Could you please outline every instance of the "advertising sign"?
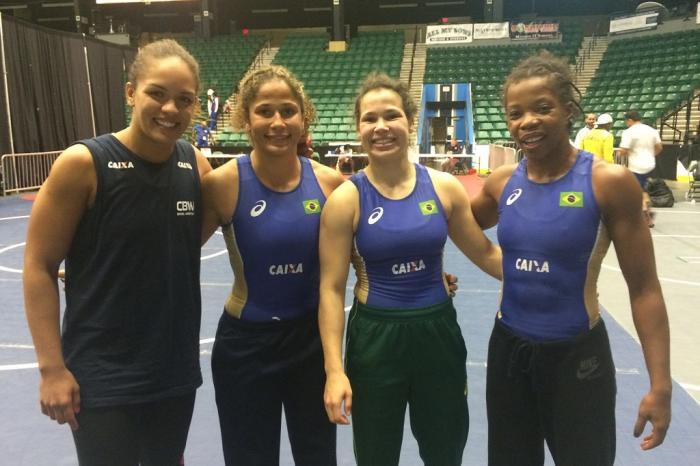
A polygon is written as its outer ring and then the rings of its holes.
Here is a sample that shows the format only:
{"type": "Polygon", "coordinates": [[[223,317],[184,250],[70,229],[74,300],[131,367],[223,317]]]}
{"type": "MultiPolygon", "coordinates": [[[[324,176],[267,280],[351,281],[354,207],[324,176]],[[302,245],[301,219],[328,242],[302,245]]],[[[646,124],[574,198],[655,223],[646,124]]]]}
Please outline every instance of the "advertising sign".
{"type": "Polygon", "coordinates": [[[494,39],[509,38],[509,22],[502,22],[500,23],[479,23],[473,25],[473,36],[475,40],[484,39],[494,39]]]}
{"type": "Polygon", "coordinates": [[[658,24],[658,12],[649,12],[641,14],[614,18],[610,22],[609,32],[612,34],[616,34],[656,28],[658,24]]]}
{"type": "Polygon", "coordinates": [[[426,37],[426,45],[440,45],[466,43],[471,43],[473,39],[473,24],[446,24],[444,25],[431,25],[427,26],[426,37]]]}
{"type": "Polygon", "coordinates": [[[527,23],[520,22],[518,23],[510,23],[510,34],[512,39],[517,40],[541,39],[546,38],[554,38],[558,37],[559,31],[559,23],[550,21],[534,21],[527,23]]]}

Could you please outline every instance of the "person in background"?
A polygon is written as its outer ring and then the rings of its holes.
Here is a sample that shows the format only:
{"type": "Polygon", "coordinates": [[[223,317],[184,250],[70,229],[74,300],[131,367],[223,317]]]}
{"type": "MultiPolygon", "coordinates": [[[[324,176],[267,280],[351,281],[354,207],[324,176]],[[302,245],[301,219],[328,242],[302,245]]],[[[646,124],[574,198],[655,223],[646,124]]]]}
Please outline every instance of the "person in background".
{"type": "Polygon", "coordinates": [[[133,108],[130,125],[121,131],[78,142],[60,154],[38,194],[30,216],[24,263],[24,289],[26,312],[36,351],[40,375],[39,395],[42,412],[60,424],[70,424],[80,466],[176,465],[182,459],[198,386],[202,383],[199,361],[201,208],[200,179],[211,168],[199,151],[179,138],[187,129],[196,110],[199,86],[198,65],[192,56],[173,40],[160,40],[141,48],[130,68],[126,88],[126,103],[133,108]],[[66,258],[65,307],[62,330],[59,321],[58,268],[66,258]]]}
{"type": "MultiPolygon", "coordinates": [[[[455,167],[460,158],[457,157],[448,157],[444,160],[443,160],[440,167],[441,171],[451,173],[455,167]]],[[[448,152],[452,154],[461,154],[463,148],[457,139],[453,136],[448,147],[448,152]]]]}
{"type": "Polygon", "coordinates": [[[334,153],[337,154],[336,169],[339,173],[344,174],[352,174],[354,170],[354,166],[353,161],[351,150],[346,151],[345,145],[341,145],[335,149],[334,153]]]}
{"type": "Polygon", "coordinates": [[[649,227],[654,227],[654,216],[651,210],[649,195],[646,191],[647,178],[656,166],[656,158],[661,152],[663,148],[659,134],[657,130],[641,122],[641,115],[635,110],[631,110],[625,113],[625,122],[627,129],[622,132],[620,144],[620,156],[627,156],[629,169],[635,176],[643,189],[642,209],[649,227]]]}
{"type": "Polygon", "coordinates": [[[629,293],[633,317],[649,376],[649,391],[642,396],[633,430],[634,436],[641,437],[648,422],[653,428],[640,442],[644,451],[663,444],[671,419],[671,389],[668,316],[656,271],[652,241],[640,208],[642,195],[639,184],[626,168],[605,162],[572,146],[569,140],[571,121],[580,111],[567,61],[544,52],[519,62],[503,84],[503,100],[509,132],[525,156],[518,164],[500,166],[488,177],[482,190],[472,201],[473,214],[484,229],[498,224],[498,240],[503,252],[503,287],[489,346],[487,364],[488,465],[543,465],[545,441],[556,464],[583,466],[608,466],[614,463],[616,447],[615,406],[616,390],[615,371],[609,341],[597,298],[596,281],[611,240],[629,293]]]}
{"type": "Polygon", "coordinates": [[[581,146],[576,146],[595,155],[609,163],[614,163],[614,138],[612,133],[610,132],[613,122],[612,116],[606,113],[602,113],[597,119],[596,124],[596,128],[588,132],[584,138],[581,146]]]}
{"type": "Polygon", "coordinates": [[[582,144],[583,140],[588,133],[595,127],[596,119],[597,119],[595,113],[586,114],[585,121],[585,126],[580,129],[575,136],[574,145],[577,149],[582,149],[582,144]]]}
{"type": "Polygon", "coordinates": [[[453,136],[451,139],[450,144],[448,148],[449,152],[453,154],[460,154],[462,151],[463,147],[457,139],[453,136]]]}
{"type": "Polygon", "coordinates": [[[310,134],[302,137],[302,141],[298,144],[298,148],[297,150],[298,154],[313,160],[316,162],[320,163],[320,156],[317,151],[313,147],[313,141],[310,134]]]}
{"type": "Polygon", "coordinates": [[[219,109],[219,98],[215,90],[211,88],[207,90],[207,107],[209,118],[209,129],[214,132],[217,128],[217,120],[219,109]]]}
{"type": "Polygon", "coordinates": [[[405,86],[381,73],[368,76],[356,99],[355,120],[363,149],[370,159],[369,165],[339,187],[329,198],[321,216],[320,250],[321,274],[319,320],[327,378],[324,399],[328,418],[334,423],[349,424],[352,411],[354,453],[359,466],[398,466],[407,405],[409,410],[411,426],[425,465],[460,466],[469,426],[467,399],[466,349],[442,269],[444,246],[448,235],[461,251],[483,270],[500,279],[500,250],[485,237],[474,220],[464,188],[455,177],[409,161],[409,136],[416,118],[416,108],[405,86]],[[351,259],[358,279],[348,325],[345,364],[341,352],[345,320],[344,302],[349,263],[351,259]]]}
{"type": "Polygon", "coordinates": [[[204,119],[194,124],[193,129],[194,144],[198,149],[210,147],[212,137],[211,132],[205,119],[204,119]]]}

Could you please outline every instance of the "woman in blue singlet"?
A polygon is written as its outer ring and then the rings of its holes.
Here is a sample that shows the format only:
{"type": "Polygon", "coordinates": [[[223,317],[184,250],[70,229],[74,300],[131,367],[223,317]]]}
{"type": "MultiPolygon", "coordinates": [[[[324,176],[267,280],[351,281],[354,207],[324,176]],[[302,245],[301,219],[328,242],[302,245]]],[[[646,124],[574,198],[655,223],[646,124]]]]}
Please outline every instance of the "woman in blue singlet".
{"type": "Polygon", "coordinates": [[[482,191],[473,199],[472,209],[479,224],[485,228],[498,224],[498,238],[503,251],[503,291],[490,342],[487,368],[487,408],[489,427],[489,466],[542,466],[545,440],[556,464],[584,466],[612,465],[615,457],[615,371],[605,326],[600,315],[596,286],[601,264],[612,239],[629,292],[634,320],[643,349],[650,380],[650,390],[641,400],[633,435],[640,436],[648,420],[654,429],[640,444],[646,450],[662,444],[670,421],[671,380],[669,366],[669,329],[665,307],[655,267],[652,242],[640,208],[642,193],[638,182],[625,167],[609,164],[569,144],[569,129],[580,111],[567,63],[546,53],[528,58],[515,67],[503,85],[505,111],[510,133],[526,156],[519,164],[500,167],[489,176],[482,191]]]}
{"type": "Polygon", "coordinates": [[[212,368],[226,465],[279,464],[281,415],[284,410],[291,447],[296,464],[312,466],[332,466],[336,464],[336,431],[325,415],[322,398],[325,379],[317,319],[319,275],[318,238],[320,214],[328,196],[344,179],[333,170],[298,154],[298,143],[306,140],[315,111],[300,82],[284,67],[273,66],[251,71],[240,83],[233,123],[246,132],[253,147],[251,154],[235,159],[211,172],[202,185],[205,202],[204,237],[208,238],[218,225],[222,225],[235,280],[220,320],[212,355],[212,368]]]}
{"type": "Polygon", "coordinates": [[[442,272],[442,255],[447,236],[478,266],[493,276],[500,278],[500,250],[483,235],[472,215],[467,194],[459,181],[450,174],[429,169],[408,160],[409,136],[415,121],[416,109],[404,85],[381,74],[370,76],[363,85],[355,104],[356,123],[362,144],[369,157],[369,165],[338,188],[328,200],[321,218],[320,250],[321,270],[321,297],[319,316],[327,379],[324,400],[329,420],[339,424],[348,424],[351,411],[356,460],[359,465],[398,465],[405,413],[408,404],[412,428],[425,464],[460,466],[468,432],[466,349],[442,272]],[[355,301],[349,317],[345,368],[340,355],[345,321],[344,300],[348,269],[351,258],[358,279],[355,289],[355,301]]]}
{"type": "Polygon", "coordinates": [[[40,374],[40,400],[42,412],[59,423],[71,425],[80,466],[175,465],[182,458],[194,405],[195,390],[202,382],[199,363],[201,206],[200,177],[212,168],[200,152],[180,139],[196,111],[199,87],[198,64],[175,40],[161,40],[142,47],[131,66],[126,87],[126,102],[133,110],[130,126],[115,133],[83,140],[62,152],[37,196],[29,222],[24,269],[25,310],[36,348],[40,374]],[[62,329],[59,322],[58,266],[66,258],[66,305],[62,329]]]}

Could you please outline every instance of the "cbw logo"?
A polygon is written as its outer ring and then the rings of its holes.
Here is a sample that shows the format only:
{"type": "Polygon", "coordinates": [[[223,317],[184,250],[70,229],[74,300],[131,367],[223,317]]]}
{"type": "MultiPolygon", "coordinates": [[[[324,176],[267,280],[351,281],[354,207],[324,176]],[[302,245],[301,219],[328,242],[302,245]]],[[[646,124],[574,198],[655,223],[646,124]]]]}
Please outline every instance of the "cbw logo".
{"type": "Polygon", "coordinates": [[[180,169],[181,168],[192,170],[193,169],[192,165],[188,162],[177,161],[177,165],[180,169]]]}
{"type": "Polygon", "coordinates": [[[194,201],[177,201],[176,206],[177,216],[190,216],[194,215],[195,209],[195,205],[194,201]]]}

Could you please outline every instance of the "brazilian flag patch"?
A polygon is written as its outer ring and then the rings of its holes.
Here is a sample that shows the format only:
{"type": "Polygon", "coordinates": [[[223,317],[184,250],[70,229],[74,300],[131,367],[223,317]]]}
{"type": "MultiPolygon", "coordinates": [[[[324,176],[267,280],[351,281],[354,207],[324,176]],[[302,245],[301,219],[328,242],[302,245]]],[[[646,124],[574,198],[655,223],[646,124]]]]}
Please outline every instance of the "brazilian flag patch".
{"type": "Polygon", "coordinates": [[[559,207],[583,207],[583,192],[561,192],[559,200],[559,207]]]}
{"type": "Polygon", "coordinates": [[[303,205],[305,214],[319,214],[321,211],[321,207],[319,202],[318,199],[309,199],[304,201],[303,200],[303,205]]]}
{"type": "Polygon", "coordinates": [[[420,210],[423,215],[430,215],[438,213],[438,209],[435,200],[427,200],[429,201],[420,202],[419,205],[420,210]]]}

